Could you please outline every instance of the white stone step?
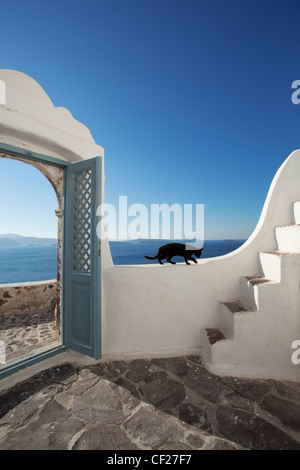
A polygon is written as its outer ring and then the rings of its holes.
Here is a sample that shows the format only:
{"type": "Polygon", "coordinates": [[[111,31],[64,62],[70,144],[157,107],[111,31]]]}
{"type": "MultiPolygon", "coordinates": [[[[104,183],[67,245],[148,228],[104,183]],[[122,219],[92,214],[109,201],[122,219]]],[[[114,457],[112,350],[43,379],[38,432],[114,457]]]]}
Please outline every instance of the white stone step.
{"type": "Polygon", "coordinates": [[[212,346],[217,342],[221,341],[226,340],[226,333],[220,329],[218,328],[202,328],[200,334],[201,354],[203,359],[205,363],[211,363],[212,359],[212,346]]]}
{"type": "Polygon", "coordinates": [[[264,277],[276,283],[282,283],[286,284],[290,283],[294,284],[294,283],[299,281],[300,259],[300,253],[291,253],[275,251],[270,252],[260,252],[259,255],[264,277]]]}
{"type": "Polygon", "coordinates": [[[232,369],[233,371],[245,368],[249,372],[254,366],[254,369],[260,368],[261,362],[265,360],[266,354],[264,327],[263,329],[261,325],[261,314],[257,312],[253,312],[239,317],[237,322],[235,334],[233,338],[230,338],[225,341],[221,341],[216,343],[211,346],[210,360],[210,364],[218,366],[220,372],[232,369]]]}
{"type": "MultiPolygon", "coordinates": [[[[280,303],[277,294],[274,298],[270,305],[270,294],[268,297],[267,309],[263,309],[262,312],[258,311],[238,313],[234,313],[234,336],[228,337],[223,341],[219,341],[211,345],[211,351],[210,356],[211,364],[219,365],[225,369],[231,365],[250,367],[259,368],[261,363],[266,359],[268,361],[272,353],[268,350],[268,346],[272,338],[273,332],[276,330],[278,335],[282,334],[281,328],[277,329],[277,319],[274,324],[273,314],[277,310],[281,311],[280,303]],[[265,358],[268,353],[269,357],[265,358]]],[[[268,293],[268,287],[272,290],[278,292],[278,284],[265,283],[260,286],[264,291],[263,296],[268,293]]],[[[281,320],[278,325],[285,324],[285,320],[281,317],[281,320]]]]}
{"type": "Polygon", "coordinates": [[[300,224],[300,201],[298,201],[294,203],[294,218],[295,224],[300,224]]]}
{"type": "Polygon", "coordinates": [[[234,335],[234,324],[238,317],[246,314],[251,311],[251,308],[244,302],[239,299],[235,300],[227,301],[220,302],[222,324],[223,326],[223,331],[226,331],[226,338],[232,338],[234,335]]]}
{"type": "Polygon", "coordinates": [[[281,282],[281,257],[278,252],[273,251],[275,252],[260,252],[259,255],[260,260],[265,279],[266,278],[276,282],[281,282]]]}
{"type": "Polygon", "coordinates": [[[300,253],[300,225],[290,225],[292,226],[277,227],[275,230],[278,247],[278,251],[282,252],[293,253],[300,253]]]}
{"type": "Polygon", "coordinates": [[[252,311],[258,310],[259,306],[259,294],[260,286],[270,282],[270,280],[264,277],[258,276],[243,276],[240,281],[241,293],[241,300],[245,302],[250,307],[252,311]]]}

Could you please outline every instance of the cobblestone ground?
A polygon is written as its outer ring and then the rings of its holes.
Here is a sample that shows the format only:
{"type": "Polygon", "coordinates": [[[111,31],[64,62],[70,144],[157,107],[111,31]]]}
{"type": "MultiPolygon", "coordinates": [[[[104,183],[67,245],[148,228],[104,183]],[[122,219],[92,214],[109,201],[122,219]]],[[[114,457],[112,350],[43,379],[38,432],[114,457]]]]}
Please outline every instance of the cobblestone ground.
{"type": "Polygon", "coordinates": [[[4,342],[5,346],[5,354],[6,364],[14,362],[39,351],[49,347],[59,342],[59,333],[56,324],[54,312],[48,312],[34,311],[29,313],[8,315],[0,317],[0,340],[4,342]]]}
{"type": "Polygon", "coordinates": [[[232,378],[223,378],[209,373],[203,365],[199,356],[125,361],[100,361],[89,366],[79,367],[69,364],[58,366],[40,373],[28,380],[0,394],[0,450],[36,449],[115,450],[234,450],[238,449],[265,450],[300,450],[300,384],[267,380],[232,378]]]}

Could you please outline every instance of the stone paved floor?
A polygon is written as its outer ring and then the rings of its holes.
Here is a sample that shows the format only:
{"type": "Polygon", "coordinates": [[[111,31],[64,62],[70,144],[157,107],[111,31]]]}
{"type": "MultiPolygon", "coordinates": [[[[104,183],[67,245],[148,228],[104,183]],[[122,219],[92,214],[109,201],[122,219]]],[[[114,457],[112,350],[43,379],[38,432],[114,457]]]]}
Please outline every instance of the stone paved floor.
{"type": "Polygon", "coordinates": [[[6,360],[6,364],[14,362],[39,351],[59,343],[60,342],[58,330],[56,324],[54,312],[49,312],[33,311],[20,314],[13,314],[1,316],[0,327],[0,340],[4,342],[5,346],[6,360]]]}
{"type": "Polygon", "coordinates": [[[258,449],[289,450],[300,449],[300,384],[262,380],[251,380],[217,377],[207,372],[198,356],[189,356],[176,358],[124,361],[101,361],[92,365],[80,367],[68,364],[47,370],[0,394],[0,449],[48,449],[165,450],[258,449]]]}

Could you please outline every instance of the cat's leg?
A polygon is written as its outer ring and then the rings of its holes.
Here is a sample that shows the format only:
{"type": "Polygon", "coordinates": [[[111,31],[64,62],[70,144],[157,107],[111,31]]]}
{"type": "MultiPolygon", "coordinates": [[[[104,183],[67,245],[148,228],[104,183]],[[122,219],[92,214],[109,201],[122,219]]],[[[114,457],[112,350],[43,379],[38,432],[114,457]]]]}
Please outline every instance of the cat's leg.
{"type": "Polygon", "coordinates": [[[190,265],[190,263],[189,263],[187,258],[185,258],[185,261],[187,265],[190,265]]]}
{"type": "Polygon", "coordinates": [[[173,257],[171,256],[172,257],[167,258],[169,257],[166,258],[167,262],[171,263],[172,264],[177,264],[173,261],[172,260],[171,258],[173,257]]]}
{"type": "Polygon", "coordinates": [[[165,264],[162,262],[162,257],[158,257],[158,260],[161,265],[165,264]]]}
{"type": "Polygon", "coordinates": [[[192,257],[188,258],[193,261],[195,263],[197,263],[197,260],[192,257]]]}

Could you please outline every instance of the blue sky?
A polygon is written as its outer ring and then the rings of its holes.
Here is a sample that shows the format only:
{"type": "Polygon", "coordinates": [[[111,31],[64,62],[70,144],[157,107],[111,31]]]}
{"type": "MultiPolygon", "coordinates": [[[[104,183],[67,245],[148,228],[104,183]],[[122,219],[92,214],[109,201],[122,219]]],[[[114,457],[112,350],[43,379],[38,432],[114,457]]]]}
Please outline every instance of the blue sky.
{"type": "MultiPolygon", "coordinates": [[[[292,103],[292,81],[300,79],[299,60],[300,32],[300,2],[296,0],[38,0],[12,0],[1,4],[1,19],[0,68],[16,69],[30,75],[45,89],[55,106],[63,106],[88,127],[97,143],[105,148],[106,202],[117,205],[119,195],[127,195],[129,204],[140,203],[150,207],[153,203],[205,204],[205,238],[247,238],[255,228],[270,184],[278,168],[293,150],[300,148],[300,107],[292,103]]],[[[5,203],[6,217],[1,216],[0,233],[15,232],[30,235],[55,236],[56,220],[53,214],[57,207],[53,190],[41,174],[21,163],[0,160],[1,181],[0,196],[5,203]],[[27,213],[19,204],[31,195],[22,185],[36,186],[38,197],[27,204],[27,213]],[[13,172],[16,181],[5,176],[7,171],[13,172]],[[9,190],[13,193],[16,206],[11,207],[12,201],[9,190]],[[18,219],[20,230],[15,227],[18,219]],[[43,214],[46,221],[40,223],[43,214]]]]}

